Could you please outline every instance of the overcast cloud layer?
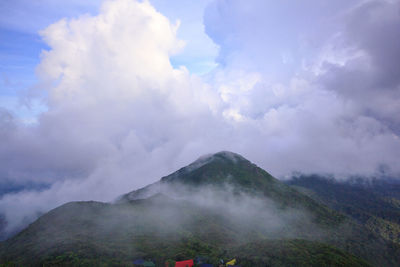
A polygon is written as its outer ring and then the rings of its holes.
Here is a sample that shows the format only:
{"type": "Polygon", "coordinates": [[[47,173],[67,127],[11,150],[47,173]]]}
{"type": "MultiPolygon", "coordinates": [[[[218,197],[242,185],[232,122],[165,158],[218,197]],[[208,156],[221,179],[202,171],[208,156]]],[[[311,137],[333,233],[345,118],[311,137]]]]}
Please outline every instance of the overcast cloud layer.
{"type": "Polygon", "coordinates": [[[400,6],[399,1],[327,1],[308,0],[300,5],[291,1],[239,0],[235,1],[213,0],[206,9],[204,16],[205,31],[219,48],[218,67],[204,76],[193,75],[184,67],[174,68],[169,59],[184,49],[184,42],[178,39],[179,22],[170,21],[147,1],[117,0],[104,2],[98,15],[85,15],[75,19],[64,19],[44,29],[41,34],[50,49],[42,53],[37,72],[40,82],[39,87],[45,90],[48,110],[40,115],[37,124],[27,126],[5,109],[0,109],[0,170],[1,184],[43,184],[48,188],[40,191],[28,190],[3,196],[0,201],[0,209],[7,219],[9,232],[32,220],[37,214],[71,200],[90,200],[109,201],[121,194],[150,183],[189,163],[203,154],[226,150],[240,153],[277,177],[285,177],[294,172],[334,174],[338,177],[353,175],[400,175],[400,6]]]}

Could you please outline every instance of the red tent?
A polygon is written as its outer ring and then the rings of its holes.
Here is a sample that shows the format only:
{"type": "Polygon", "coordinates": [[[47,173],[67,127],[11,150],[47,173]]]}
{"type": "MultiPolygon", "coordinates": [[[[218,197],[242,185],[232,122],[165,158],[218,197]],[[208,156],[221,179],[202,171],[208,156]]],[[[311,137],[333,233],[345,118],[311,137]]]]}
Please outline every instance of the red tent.
{"type": "Polygon", "coordinates": [[[193,260],[185,260],[187,261],[182,261],[176,262],[175,267],[192,267],[194,264],[193,260]]]}

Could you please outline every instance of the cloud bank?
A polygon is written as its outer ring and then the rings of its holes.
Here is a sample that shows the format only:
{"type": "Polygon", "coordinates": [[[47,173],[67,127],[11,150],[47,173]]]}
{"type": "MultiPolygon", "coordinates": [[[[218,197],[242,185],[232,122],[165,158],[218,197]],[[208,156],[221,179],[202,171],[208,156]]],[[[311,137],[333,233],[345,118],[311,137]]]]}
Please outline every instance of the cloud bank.
{"type": "Polygon", "coordinates": [[[97,16],[85,15],[75,19],[63,19],[40,32],[50,49],[42,53],[37,73],[46,96],[47,111],[41,114],[36,125],[26,126],[4,109],[0,109],[0,183],[47,185],[41,190],[28,190],[4,195],[0,201],[0,210],[6,217],[8,224],[6,231],[11,232],[35,218],[38,214],[65,202],[75,200],[92,200],[109,201],[121,194],[152,182],[192,161],[200,155],[228,149],[241,154],[278,177],[284,177],[294,172],[334,174],[341,177],[349,175],[398,175],[400,171],[399,92],[400,18],[398,1],[336,1],[332,3],[310,0],[301,5],[285,1],[239,1],[213,0],[205,11],[204,22],[206,32],[219,47],[218,67],[204,76],[193,75],[184,67],[174,68],[169,59],[184,49],[184,43],[176,37],[180,22],[172,23],[147,1],[117,0],[103,3],[97,16]]]}

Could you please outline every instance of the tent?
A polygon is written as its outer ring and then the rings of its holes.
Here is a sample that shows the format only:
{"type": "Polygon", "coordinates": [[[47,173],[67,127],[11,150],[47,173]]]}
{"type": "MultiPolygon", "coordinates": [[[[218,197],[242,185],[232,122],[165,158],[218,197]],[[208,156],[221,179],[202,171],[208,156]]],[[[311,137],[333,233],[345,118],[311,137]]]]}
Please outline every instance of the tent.
{"type": "Polygon", "coordinates": [[[132,262],[134,263],[132,264],[137,265],[141,265],[146,261],[142,259],[138,259],[132,262]]]}
{"type": "Polygon", "coordinates": [[[150,261],[146,261],[142,259],[138,259],[134,261],[133,260],[133,264],[136,266],[151,267],[155,267],[155,264],[154,263],[150,261]]]}
{"type": "Polygon", "coordinates": [[[236,259],[232,259],[232,260],[226,263],[226,266],[234,266],[236,263],[236,259]]]}
{"type": "Polygon", "coordinates": [[[179,262],[177,261],[175,265],[175,267],[192,267],[194,264],[193,260],[187,260],[185,261],[179,261],[179,262]]]}
{"type": "Polygon", "coordinates": [[[200,264],[204,263],[208,261],[208,257],[204,256],[197,256],[194,261],[196,264],[200,264]]]}

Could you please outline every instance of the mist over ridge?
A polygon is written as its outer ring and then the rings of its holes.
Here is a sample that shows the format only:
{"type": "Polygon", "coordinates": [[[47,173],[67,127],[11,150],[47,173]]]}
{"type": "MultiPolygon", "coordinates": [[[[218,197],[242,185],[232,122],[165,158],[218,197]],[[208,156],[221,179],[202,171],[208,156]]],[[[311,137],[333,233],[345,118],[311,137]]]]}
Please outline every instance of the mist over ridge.
{"type": "Polygon", "coordinates": [[[70,202],[60,206],[41,216],[24,230],[0,244],[0,262],[10,261],[21,264],[29,262],[34,265],[51,264],[57,261],[66,262],[87,262],[95,265],[106,262],[124,266],[131,260],[138,257],[151,258],[160,266],[169,258],[193,257],[199,253],[217,261],[219,257],[228,258],[239,256],[245,266],[257,266],[266,262],[276,265],[288,264],[292,261],[297,262],[296,256],[301,250],[303,262],[345,262],[351,266],[370,266],[365,260],[381,266],[389,266],[397,260],[396,256],[397,247],[370,232],[351,219],[331,209],[279,180],[238,154],[224,151],[215,154],[203,156],[196,161],[144,188],[125,194],[112,203],[89,201],[70,202]],[[258,246],[257,250],[250,252],[253,246],[258,246]],[[265,255],[258,254],[266,250],[270,250],[265,255]]]}

